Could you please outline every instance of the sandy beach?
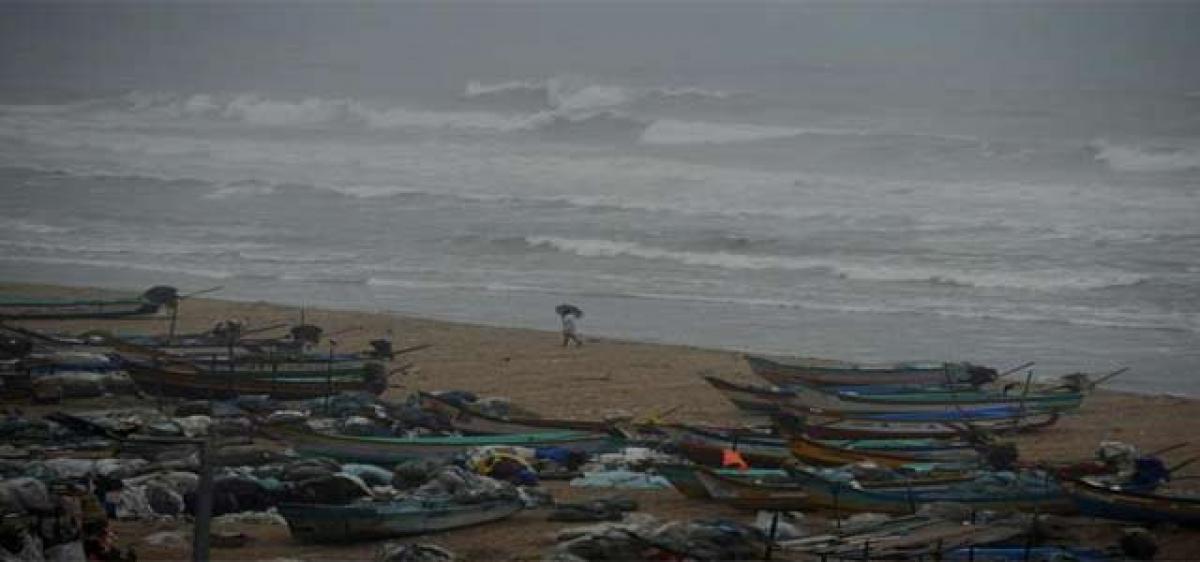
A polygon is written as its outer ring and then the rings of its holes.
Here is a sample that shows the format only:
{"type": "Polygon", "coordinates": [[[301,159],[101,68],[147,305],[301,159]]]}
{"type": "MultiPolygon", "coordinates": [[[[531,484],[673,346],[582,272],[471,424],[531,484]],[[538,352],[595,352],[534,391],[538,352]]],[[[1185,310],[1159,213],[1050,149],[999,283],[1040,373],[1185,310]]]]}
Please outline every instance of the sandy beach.
{"type": "MultiPolygon", "coordinates": [[[[335,335],[338,351],[358,350],[391,329],[397,349],[427,343],[430,347],[396,360],[415,365],[409,375],[394,382],[386,397],[399,400],[414,390],[462,389],[486,396],[503,396],[524,407],[547,416],[592,420],[620,410],[642,419],[670,411],[670,420],[724,424],[742,423],[737,411],[699,377],[702,372],[760,385],[737,352],[588,337],[586,317],[580,326],[586,345],[563,349],[555,319],[548,311],[545,331],[459,324],[370,312],[305,309],[304,319],[335,335]]],[[[1048,429],[1016,438],[1023,459],[1064,460],[1090,458],[1100,440],[1119,440],[1149,451],[1194,439],[1200,404],[1196,398],[1111,392],[1101,389],[1087,398],[1081,410],[1048,429]]],[[[505,522],[414,539],[448,546],[466,560],[537,560],[552,543],[551,533],[567,524],[546,522],[542,513],[527,512],[505,522]]],[[[246,528],[254,540],[248,548],[213,551],[214,559],[348,560],[369,558],[377,545],[368,543],[343,547],[303,546],[290,540],[285,527],[246,528]]],[[[299,320],[300,310],[261,302],[237,302],[200,298],[186,300],[179,311],[180,332],[203,331],[221,319],[239,318],[251,327],[299,320]]],[[[671,490],[625,493],[638,499],[644,512],[667,518],[720,517],[747,519],[751,516],[713,504],[688,500],[671,490]]],[[[23,321],[21,325],[49,332],[81,332],[100,328],[122,333],[165,333],[169,320],[164,314],[148,319],[109,321],[23,321]]],[[[144,559],[177,559],[186,555],[186,549],[149,547],[136,541],[155,530],[134,522],[116,525],[121,542],[135,544],[144,559]]],[[[1187,559],[1200,549],[1195,533],[1170,529],[1155,531],[1165,559],[1187,559]]],[[[62,297],[106,296],[113,292],[79,288],[7,284],[0,287],[2,293],[62,297]]],[[[548,485],[558,499],[604,495],[600,492],[585,492],[556,483],[548,485]]],[[[1113,542],[1118,525],[1094,524],[1095,537],[1101,547],[1113,542]]],[[[1168,465],[1192,456],[1200,445],[1186,447],[1167,454],[1168,465]]],[[[65,409],[95,407],[86,401],[63,403],[65,409]]],[[[1176,477],[1196,471],[1192,466],[1176,477]]]]}

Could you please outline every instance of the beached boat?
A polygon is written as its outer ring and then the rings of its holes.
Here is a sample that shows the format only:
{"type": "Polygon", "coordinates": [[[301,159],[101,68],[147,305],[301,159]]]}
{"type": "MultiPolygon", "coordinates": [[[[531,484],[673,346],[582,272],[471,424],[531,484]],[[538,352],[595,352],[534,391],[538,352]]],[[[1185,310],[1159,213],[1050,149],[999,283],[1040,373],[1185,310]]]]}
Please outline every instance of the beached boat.
{"type": "MultiPolygon", "coordinates": [[[[769,415],[782,409],[796,404],[797,392],[787,388],[742,384],[711,376],[703,376],[705,380],[740,410],[750,415],[769,415]]],[[[885,396],[903,394],[919,394],[926,395],[953,394],[957,398],[976,398],[988,395],[971,387],[955,386],[935,386],[931,387],[911,386],[882,386],[831,387],[821,387],[825,391],[868,396],[874,395],[885,396]]]]}
{"type": "Polygon", "coordinates": [[[1059,513],[1071,512],[1074,508],[1052,478],[1035,475],[1022,475],[991,473],[969,482],[932,487],[912,486],[882,489],[868,489],[855,482],[829,479],[812,470],[792,470],[794,479],[790,484],[779,486],[762,483],[752,483],[726,478],[709,470],[699,469],[697,475],[713,497],[739,507],[767,509],[759,506],[771,505],[775,509],[831,509],[841,512],[913,513],[920,505],[937,502],[961,503],[975,510],[1034,510],[1059,513]]]}
{"type": "MultiPolygon", "coordinates": [[[[788,439],[769,435],[684,425],[671,425],[660,428],[678,453],[693,462],[707,466],[721,467],[727,451],[736,451],[748,465],[758,468],[778,468],[798,457],[788,439]]],[[[895,458],[904,462],[889,462],[886,466],[898,466],[912,463],[973,461],[979,456],[967,443],[941,440],[915,439],[882,439],[878,440],[832,441],[822,445],[831,450],[850,447],[847,457],[872,457],[881,462],[895,458]]]]}
{"type": "Polygon", "coordinates": [[[774,359],[746,354],[745,358],[755,374],[778,386],[789,386],[796,383],[814,385],[852,386],[859,385],[898,385],[983,384],[994,380],[997,375],[996,370],[968,363],[911,362],[887,364],[864,364],[833,360],[810,358],[774,359]]]}
{"type": "Polygon", "coordinates": [[[302,455],[329,457],[348,462],[358,462],[388,465],[415,459],[432,458],[447,458],[477,447],[494,445],[532,447],[558,447],[590,453],[608,450],[616,445],[615,439],[608,435],[574,431],[550,431],[505,435],[471,436],[387,437],[360,437],[311,432],[291,426],[274,426],[263,430],[271,437],[288,442],[302,455]]]}
{"type": "Polygon", "coordinates": [[[470,526],[499,520],[510,516],[523,509],[520,500],[513,498],[465,504],[441,500],[424,500],[412,499],[389,502],[366,502],[343,505],[327,505],[286,503],[278,505],[278,511],[287,521],[292,537],[304,542],[345,542],[389,538],[423,534],[470,526]]]}
{"type": "Polygon", "coordinates": [[[881,439],[904,438],[947,438],[960,437],[971,428],[998,434],[1031,431],[1050,426],[1057,422],[1060,415],[1054,412],[1022,412],[1018,409],[1010,409],[973,411],[974,415],[968,418],[965,412],[950,411],[943,421],[914,419],[906,414],[860,414],[856,417],[836,412],[818,412],[789,408],[773,417],[777,425],[791,427],[796,432],[820,439],[881,439]]]}
{"type": "Polygon", "coordinates": [[[978,463],[981,457],[980,453],[969,445],[959,443],[949,444],[942,448],[912,449],[908,450],[896,448],[869,448],[869,443],[853,442],[822,442],[799,435],[794,435],[789,439],[790,451],[797,460],[814,465],[837,466],[861,462],[870,462],[886,467],[897,468],[914,463],[978,463]]]}
{"type": "Polygon", "coordinates": [[[155,286],[135,297],[103,299],[56,299],[22,298],[13,297],[0,299],[0,319],[97,319],[116,318],[151,315],[157,313],[162,306],[178,298],[178,293],[173,287],[155,286]]]}
{"type": "MultiPolygon", "coordinates": [[[[858,524],[829,532],[781,542],[780,546],[787,554],[804,553],[808,555],[804,560],[948,560],[951,553],[967,550],[966,560],[982,562],[1004,560],[972,556],[970,548],[1012,540],[1028,531],[1028,525],[1023,518],[1009,518],[979,522],[918,515],[891,517],[877,523],[858,524]]],[[[1051,558],[1028,558],[1023,560],[1051,560],[1051,558]]],[[[1039,547],[1034,547],[1033,552],[1045,552],[1039,547]]]]}
{"type": "Polygon", "coordinates": [[[375,363],[359,363],[347,368],[328,363],[323,371],[318,364],[275,363],[271,362],[240,363],[235,370],[208,370],[190,362],[126,361],[125,367],[139,389],[153,395],[203,399],[221,399],[244,395],[267,395],[276,399],[291,400],[314,398],[348,392],[366,392],[378,395],[388,388],[387,374],[382,365],[375,363]]]}
{"type": "Polygon", "coordinates": [[[705,467],[695,467],[693,475],[705,489],[713,500],[741,509],[754,510],[789,511],[806,509],[810,507],[807,494],[802,487],[793,481],[771,483],[759,482],[723,475],[705,467]]]}
{"type": "Polygon", "coordinates": [[[155,349],[110,338],[105,342],[118,352],[131,377],[142,391],[150,394],[191,398],[227,398],[239,395],[262,394],[284,400],[313,398],[346,392],[365,392],[380,395],[388,386],[388,373],[380,362],[358,359],[344,360],[327,356],[296,356],[292,354],[264,354],[220,360],[198,361],[171,355],[155,349]]]}
{"type": "Polygon", "coordinates": [[[724,463],[725,452],[730,450],[737,451],[744,461],[754,468],[778,468],[793,459],[783,440],[775,436],[745,432],[724,431],[680,424],[658,426],[657,428],[678,454],[693,462],[707,466],[720,467],[724,463]]]}
{"type": "Polygon", "coordinates": [[[1005,394],[1001,393],[959,392],[876,394],[857,394],[849,392],[830,392],[820,387],[800,384],[794,384],[788,388],[795,392],[795,397],[788,403],[803,409],[818,411],[830,411],[848,414],[871,413],[936,412],[1001,408],[1017,408],[1029,412],[1061,412],[1076,409],[1082,404],[1083,393],[1071,391],[1005,394]]]}
{"type": "MultiPolygon", "coordinates": [[[[675,489],[685,496],[694,499],[713,499],[708,490],[697,475],[699,471],[708,470],[720,476],[752,483],[763,483],[775,485],[786,485],[794,479],[789,471],[781,469],[720,469],[684,463],[663,463],[654,465],[654,471],[668,480],[675,489]]],[[[896,477],[883,480],[860,480],[859,484],[865,488],[890,489],[918,486],[928,487],[941,486],[967,481],[975,477],[975,472],[958,470],[929,470],[921,473],[908,473],[894,472],[890,474],[896,477]]]]}
{"type": "Polygon", "coordinates": [[[1068,562],[1116,562],[1120,559],[1113,558],[1103,550],[1088,548],[1057,546],[1004,545],[959,547],[951,551],[940,553],[936,556],[942,562],[1021,562],[1038,561],[1049,562],[1053,561],[1068,562]]]}
{"type": "Polygon", "coordinates": [[[740,384],[712,376],[704,376],[703,379],[707,382],[738,409],[745,413],[753,415],[770,415],[779,411],[781,407],[795,398],[795,393],[782,388],[740,384]]]}
{"type": "MultiPolygon", "coordinates": [[[[664,463],[654,465],[654,471],[665,478],[671,483],[672,487],[685,496],[694,499],[710,499],[711,495],[696,476],[696,465],[677,463],[664,463]]],[[[783,483],[791,479],[789,472],[779,469],[713,469],[717,474],[736,479],[747,479],[753,481],[766,481],[783,483]]]]}
{"type": "Polygon", "coordinates": [[[538,432],[552,430],[564,430],[600,433],[612,433],[614,429],[611,424],[601,421],[551,419],[525,416],[504,418],[485,413],[467,404],[424,392],[417,392],[421,409],[444,415],[456,430],[469,435],[497,435],[538,432]]]}
{"type": "Polygon", "coordinates": [[[1188,496],[1137,491],[1132,491],[1086,479],[1061,481],[1061,486],[1082,514],[1101,518],[1152,523],[1171,523],[1183,526],[1200,527],[1200,496],[1192,495],[1188,496]]]}

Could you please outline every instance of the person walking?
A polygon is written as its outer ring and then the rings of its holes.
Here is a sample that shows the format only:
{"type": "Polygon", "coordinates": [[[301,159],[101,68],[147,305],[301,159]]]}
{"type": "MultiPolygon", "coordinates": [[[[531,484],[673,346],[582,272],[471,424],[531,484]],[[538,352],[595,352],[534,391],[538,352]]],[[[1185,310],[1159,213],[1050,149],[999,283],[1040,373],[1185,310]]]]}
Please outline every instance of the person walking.
{"type": "Polygon", "coordinates": [[[562,321],[563,347],[567,347],[572,340],[578,348],[584,344],[577,334],[576,315],[572,314],[562,314],[562,321]]]}

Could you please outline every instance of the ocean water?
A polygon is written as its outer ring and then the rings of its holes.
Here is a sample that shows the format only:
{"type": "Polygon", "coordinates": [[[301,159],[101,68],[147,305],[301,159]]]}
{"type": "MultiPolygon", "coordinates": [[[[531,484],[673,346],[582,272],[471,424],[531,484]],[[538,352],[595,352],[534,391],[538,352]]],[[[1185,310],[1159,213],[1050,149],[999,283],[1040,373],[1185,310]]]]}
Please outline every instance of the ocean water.
{"type": "Polygon", "coordinates": [[[575,2],[272,3],[3,3],[0,15],[0,279],[139,289],[164,282],[189,290],[221,285],[220,297],[408,313],[479,323],[557,329],[554,305],[571,301],[586,310],[583,333],[734,349],[867,360],[954,359],[1008,366],[1035,360],[1038,375],[1132,368],[1112,386],[1139,391],[1200,394],[1200,32],[1200,2],[1025,2],[1009,3],[575,2]]]}

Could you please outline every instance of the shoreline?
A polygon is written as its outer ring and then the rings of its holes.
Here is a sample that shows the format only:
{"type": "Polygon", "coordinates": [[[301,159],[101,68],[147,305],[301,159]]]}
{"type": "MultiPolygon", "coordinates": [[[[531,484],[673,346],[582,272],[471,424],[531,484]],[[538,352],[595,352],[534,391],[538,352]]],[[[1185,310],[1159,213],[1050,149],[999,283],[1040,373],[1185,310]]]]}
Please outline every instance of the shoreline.
{"type": "MultiPolygon", "coordinates": [[[[458,323],[382,312],[305,308],[305,321],[322,326],[328,334],[355,328],[336,337],[339,351],[359,350],[391,328],[397,349],[428,342],[432,346],[397,359],[416,367],[383,397],[400,401],[411,391],[462,389],[484,396],[503,396],[516,405],[549,417],[597,419],[617,411],[643,419],[673,411],[665,420],[738,425],[747,422],[724,397],[699,377],[706,371],[731,380],[765,384],[752,375],[740,352],[587,336],[583,348],[563,348],[557,331],[458,323]]],[[[1037,432],[1013,437],[1023,459],[1034,461],[1074,461],[1091,458],[1102,440],[1125,441],[1147,452],[1194,440],[1194,425],[1183,420],[1200,419],[1200,399],[1138,394],[1102,389],[1087,396],[1079,411],[1062,417],[1055,425],[1037,432]]],[[[572,524],[552,523],[535,513],[524,513],[509,521],[417,539],[445,545],[469,560],[511,559],[540,560],[556,530],[572,524]],[[487,545],[504,556],[495,556],[481,545],[487,545]]],[[[546,485],[561,501],[575,501],[617,493],[636,497],[645,513],[668,519],[720,517],[749,521],[754,515],[706,502],[687,500],[672,489],[657,492],[575,489],[558,482],[546,485]]],[[[297,308],[268,303],[199,298],[186,300],[179,317],[179,332],[202,331],[221,319],[241,318],[250,326],[298,321],[297,308]]],[[[247,527],[257,542],[250,550],[214,551],[215,558],[272,558],[302,552],[304,560],[368,558],[376,543],[299,548],[283,528],[247,527]]],[[[148,318],[118,320],[40,320],[13,322],[40,330],[76,333],[98,328],[145,333],[163,333],[169,317],[162,313],[148,318]]],[[[123,291],[49,285],[0,284],[0,291],[51,297],[128,294],[123,291]]],[[[123,522],[116,526],[122,536],[137,541],[145,560],[181,558],[183,549],[144,546],[140,539],[158,528],[123,522]]],[[[1200,536],[1189,530],[1156,531],[1164,559],[1195,552],[1200,536]]],[[[1165,455],[1168,466],[1194,455],[1198,447],[1186,447],[1165,455]]],[[[1101,533],[1085,540],[1090,544],[1105,546],[1116,540],[1101,533]]],[[[54,409],[86,409],[96,404],[67,402],[54,409]]],[[[1181,471],[1180,477],[1199,473],[1195,466],[1181,471]]],[[[815,513],[812,521],[822,521],[823,514],[815,513]]],[[[328,349],[327,338],[318,349],[328,349]]]]}
{"type": "MultiPolygon", "coordinates": [[[[467,390],[483,396],[501,396],[545,416],[592,419],[619,412],[647,418],[670,410],[677,421],[738,424],[746,421],[729,402],[700,378],[708,373],[741,383],[766,384],[751,373],[742,351],[594,336],[583,330],[585,347],[563,349],[558,331],[431,319],[393,312],[305,307],[305,321],[323,326],[326,334],[337,334],[337,350],[366,349],[368,341],[393,330],[396,349],[427,343],[432,347],[403,357],[400,362],[413,364],[416,368],[385,395],[394,400],[413,390],[467,390]]],[[[1197,397],[1100,389],[1087,396],[1080,411],[1067,415],[1047,431],[1017,437],[1018,443],[1032,454],[1064,459],[1090,455],[1100,440],[1127,438],[1146,451],[1191,439],[1190,427],[1179,427],[1179,419],[1200,419],[1200,401],[1197,397]]],[[[243,301],[201,297],[185,301],[178,318],[178,332],[203,331],[222,319],[241,318],[249,326],[298,321],[300,308],[261,301],[243,301]]],[[[48,331],[81,332],[101,326],[133,333],[165,333],[168,316],[161,311],[155,316],[116,320],[32,320],[19,323],[48,331]]],[[[0,282],[0,292],[55,297],[118,295],[141,292],[87,287],[0,282]]],[[[328,349],[327,339],[317,349],[328,349]]]]}
{"type": "MultiPolygon", "coordinates": [[[[747,354],[784,357],[795,356],[817,357],[866,363],[917,360],[940,361],[966,361],[986,365],[1003,371],[1005,367],[1019,364],[1025,358],[1021,357],[1006,362],[988,361],[960,353],[932,356],[910,355],[880,355],[874,352],[860,352],[857,356],[831,352],[823,354],[815,348],[791,353],[769,346],[740,345],[731,347],[684,342],[647,336],[613,334],[609,331],[591,332],[591,317],[585,319],[581,330],[585,337],[618,343],[650,345],[738,355],[747,354]]],[[[547,312],[545,328],[529,326],[523,317],[512,316],[511,322],[464,319],[453,313],[440,314],[364,305],[318,303],[310,305],[235,295],[227,296],[218,292],[210,299],[198,298],[187,302],[195,303],[206,300],[251,306],[269,305],[280,309],[299,310],[320,310],[345,314],[385,315],[407,320],[432,322],[467,328],[515,330],[557,334],[557,320],[547,312]]],[[[135,295],[149,287],[112,286],[102,287],[97,286],[0,280],[0,293],[22,293],[54,297],[62,295],[135,295]]],[[[1162,397],[1200,400],[1200,389],[1196,392],[1129,388],[1125,374],[1106,384],[1106,391],[1151,398],[1162,397]]],[[[1055,368],[1043,366],[1057,361],[1039,357],[1034,369],[1046,368],[1041,372],[1035,372],[1033,380],[1053,380],[1070,372],[1104,373],[1123,367],[1136,367],[1136,362],[1092,368],[1055,368]]],[[[187,307],[183,307],[179,321],[185,321],[187,307]]],[[[114,320],[129,323],[135,319],[114,320]]],[[[753,376],[749,381],[763,382],[753,376]]],[[[214,285],[220,281],[210,280],[214,285]]],[[[160,313],[159,318],[167,318],[160,313]]]]}

